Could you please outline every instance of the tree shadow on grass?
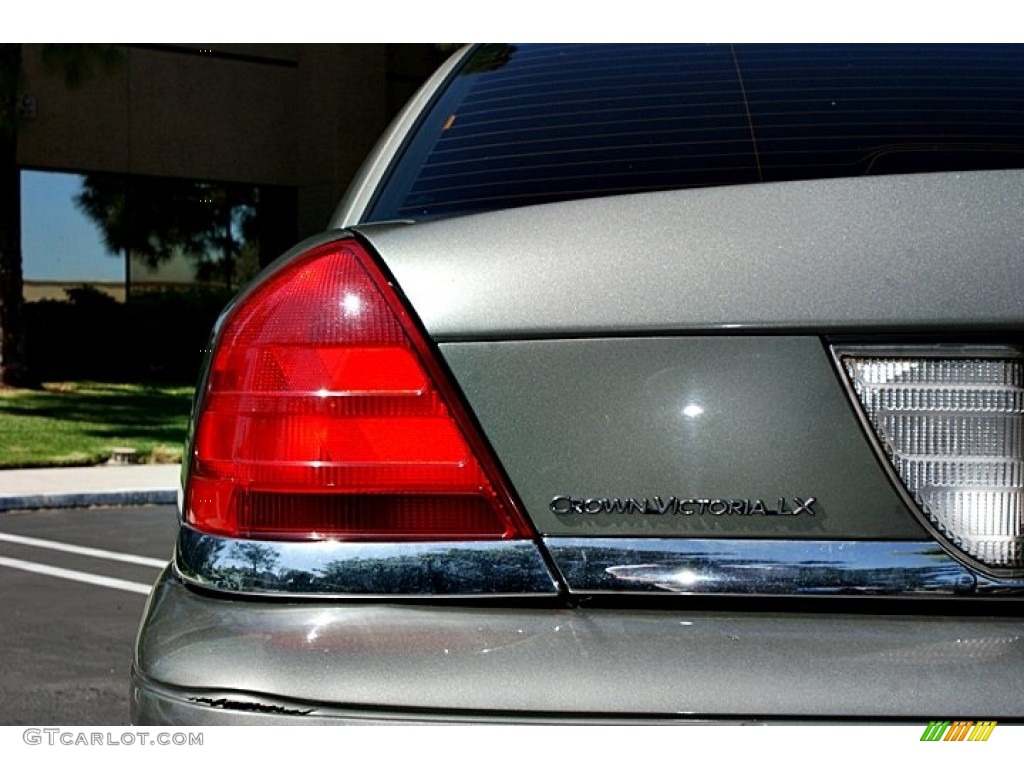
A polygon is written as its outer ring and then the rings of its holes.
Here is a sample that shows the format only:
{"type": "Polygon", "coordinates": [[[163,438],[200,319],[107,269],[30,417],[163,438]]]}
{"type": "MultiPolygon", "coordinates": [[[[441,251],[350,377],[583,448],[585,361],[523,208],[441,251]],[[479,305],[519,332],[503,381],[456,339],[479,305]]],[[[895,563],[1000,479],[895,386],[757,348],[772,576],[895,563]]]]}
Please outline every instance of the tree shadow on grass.
{"type": "Polygon", "coordinates": [[[162,435],[170,435],[170,440],[177,440],[182,433],[191,408],[191,395],[187,393],[172,393],[153,388],[139,391],[127,391],[114,385],[106,386],[98,385],[83,391],[45,391],[17,397],[5,398],[0,402],[0,411],[11,415],[101,425],[97,430],[82,430],[88,434],[102,436],[115,429],[119,435],[130,436],[134,435],[163,440],[162,435]]]}

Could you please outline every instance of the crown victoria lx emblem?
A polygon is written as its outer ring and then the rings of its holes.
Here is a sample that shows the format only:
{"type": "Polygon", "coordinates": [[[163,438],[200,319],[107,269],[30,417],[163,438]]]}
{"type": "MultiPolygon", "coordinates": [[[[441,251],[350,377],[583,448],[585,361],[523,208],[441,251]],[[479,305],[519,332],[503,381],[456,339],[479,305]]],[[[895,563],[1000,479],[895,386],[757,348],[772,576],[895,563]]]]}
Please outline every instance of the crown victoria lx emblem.
{"type": "Polygon", "coordinates": [[[815,511],[812,506],[817,498],[794,496],[791,502],[784,497],[778,498],[773,507],[760,499],[706,499],[669,497],[663,500],[660,496],[637,498],[600,497],[590,498],[561,495],[553,497],[549,504],[550,511],[558,515],[588,514],[593,515],[607,514],[676,515],[692,516],[710,515],[714,516],[733,515],[789,516],[804,515],[815,516],[815,511]]]}

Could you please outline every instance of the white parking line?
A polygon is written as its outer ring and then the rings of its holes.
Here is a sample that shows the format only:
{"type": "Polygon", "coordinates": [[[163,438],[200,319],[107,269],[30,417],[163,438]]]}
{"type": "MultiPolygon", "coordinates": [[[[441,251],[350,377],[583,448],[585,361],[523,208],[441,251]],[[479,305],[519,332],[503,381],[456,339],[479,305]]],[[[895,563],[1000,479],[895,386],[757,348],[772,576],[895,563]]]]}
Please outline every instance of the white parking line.
{"type": "Polygon", "coordinates": [[[157,568],[162,568],[167,564],[167,560],[161,560],[122,553],[101,549],[85,547],[42,539],[0,533],[0,541],[87,556],[157,568]]]}
{"type": "Polygon", "coordinates": [[[75,581],[141,594],[148,595],[151,589],[150,585],[114,578],[100,576],[88,573],[61,568],[10,558],[0,557],[0,565],[21,570],[55,577],[75,581]]]}

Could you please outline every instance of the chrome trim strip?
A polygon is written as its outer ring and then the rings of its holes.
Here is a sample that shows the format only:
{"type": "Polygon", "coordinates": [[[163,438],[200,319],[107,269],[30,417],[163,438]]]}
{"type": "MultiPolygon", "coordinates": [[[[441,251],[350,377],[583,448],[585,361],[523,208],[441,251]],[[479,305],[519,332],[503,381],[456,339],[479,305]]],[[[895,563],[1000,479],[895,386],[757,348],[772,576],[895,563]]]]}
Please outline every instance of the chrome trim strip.
{"type": "Polygon", "coordinates": [[[1024,579],[1009,580],[1007,579],[998,579],[982,574],[977,574],[976,592],[980,595],[991,596],[998,596],[1009,593],[1021,594],[1024,590],[1024,579]]]}
{"type": "Polygon", "coordinates": [[[404,597],[555,596],[559,590],[534,541],[365,543],[327,540],[286,542],[235,539],[209,535],[182,525],[175,555],[175,570],[185,581],[205,588],[244,595],[302,597],[404,597]]]}
{"type": "Polygon", "coordinates": [[[928,541],[838,541],[802,540],[586,538],[548,537],[544,541],[571,594],[652,594],[656,593],[762,595],[878,595],[899,596],[1024,594],[1024,581],[980,582],[981,577],[947,554],[938,544],[928,541]]]}

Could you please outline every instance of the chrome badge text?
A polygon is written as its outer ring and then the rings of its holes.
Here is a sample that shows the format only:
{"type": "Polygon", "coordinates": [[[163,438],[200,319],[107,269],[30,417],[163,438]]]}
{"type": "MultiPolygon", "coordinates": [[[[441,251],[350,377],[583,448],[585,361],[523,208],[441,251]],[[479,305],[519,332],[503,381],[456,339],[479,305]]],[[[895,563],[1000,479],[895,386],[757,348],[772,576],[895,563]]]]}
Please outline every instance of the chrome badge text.
{"type": "Polygon", "coordinates": [[[591,515],[611,514],[630,515],[710,515],[714,516],[735,515],[745,515],[778,516],[815,515],[813,505],[817,498],[793,496],[791,501],[784,497],[767,503],[760,499],[705,499],[669,497],[665,499],[659,496],[639,498],[625,498],[609,497],[589,498],[561,495],[553,497],[549,504],[550,511],[558,515],[586,514],[591,515]]]}

